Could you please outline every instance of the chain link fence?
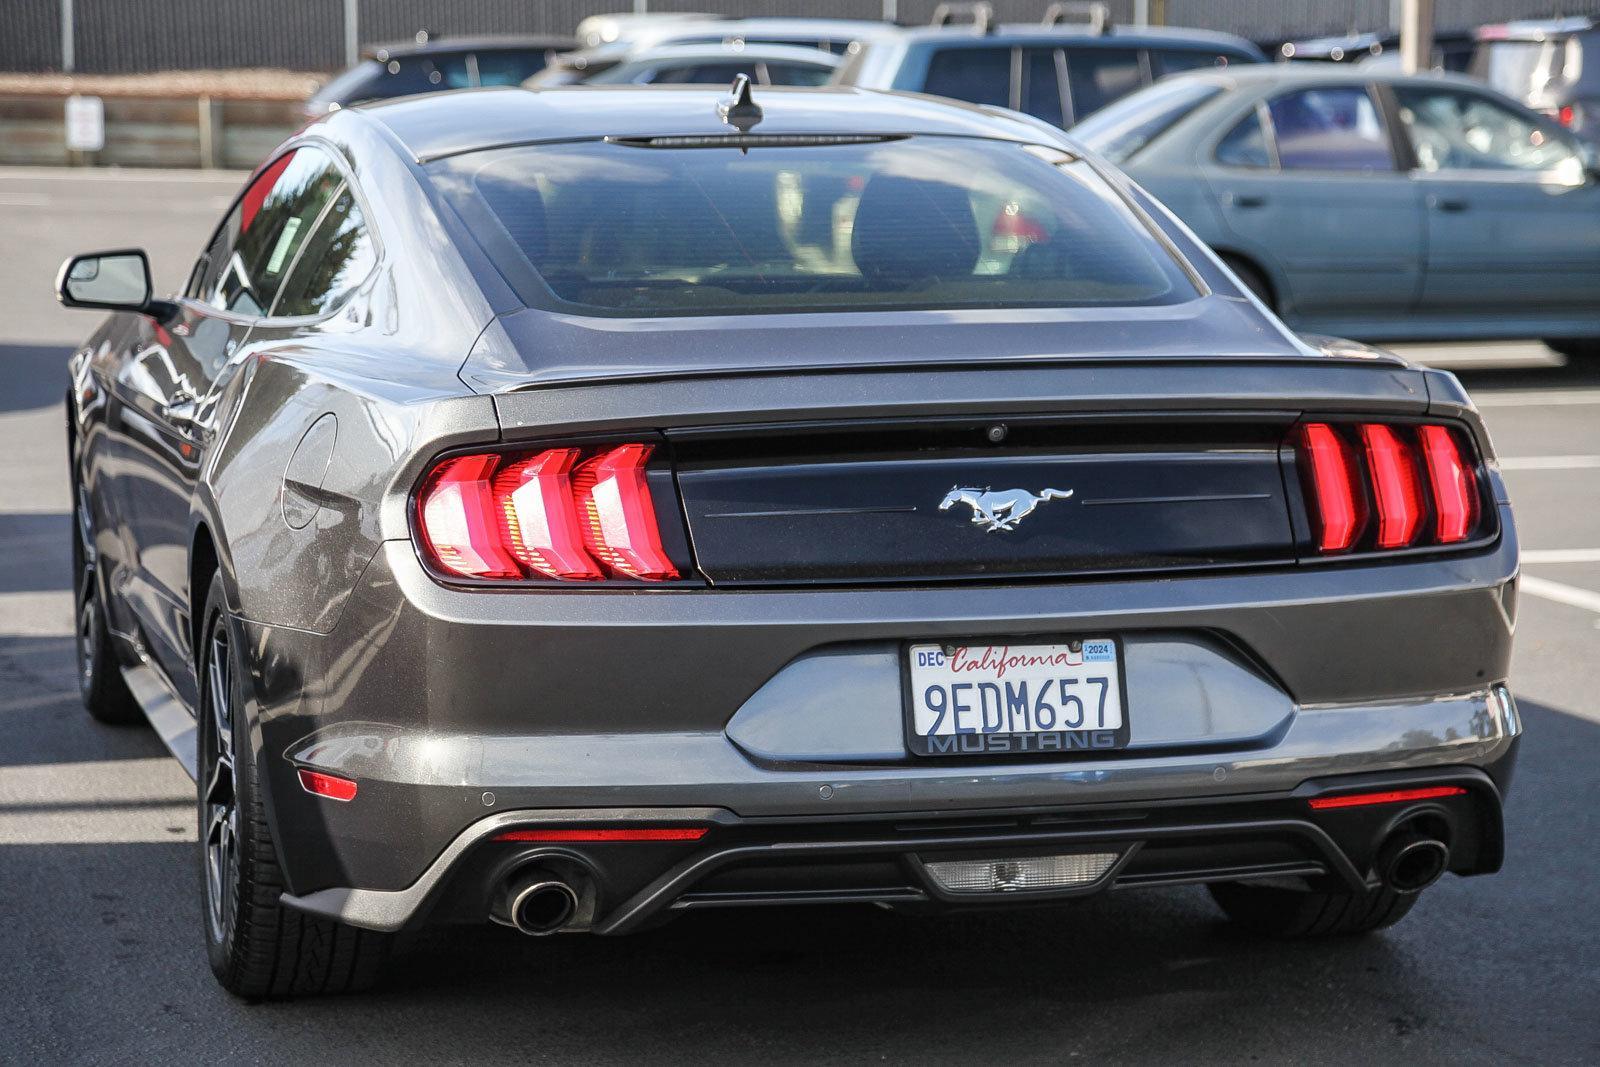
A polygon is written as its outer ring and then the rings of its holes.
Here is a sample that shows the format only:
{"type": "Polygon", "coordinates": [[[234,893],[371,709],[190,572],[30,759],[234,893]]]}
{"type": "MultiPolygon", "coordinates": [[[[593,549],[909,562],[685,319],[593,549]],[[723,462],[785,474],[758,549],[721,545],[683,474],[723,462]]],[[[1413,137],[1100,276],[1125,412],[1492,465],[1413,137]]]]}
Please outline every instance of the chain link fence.
{"type": "MultiPolygon", "coordinates": [[[[312,71],[334,70],[345,65],[346,10],[353,6],[358,37],[362,44],[410,38],[419,28],[443,35],[494,33],[570,33],[584,15],[632,8],[628,0],[353,0],[128,0],[2,0],[6,16],[0,22],[0,71],[62,71],[64,14],[70,16],[72,68],[81,73],[134,73],[169,70],[265,67],[312,71]]],[[[1228,31],[1257,41],[1387,27],[1395,16],[1395,0],[1148,0],[1148,8],[1170,24],[1228,31]]],[[[792,15],[877,19],[890,9],[905,23],[928,22],[938,0],[845,0],[843,0],[650,0],[651,11],[715,10],[738,16],[792,15]]],[[[1600,0],[1454,0],[1437,5],[1438,29],[1458,29],[1511,18],[1600,13],[1600,0]]],[[[1047,6],[1045,0],[991,0],[999,21],[1035,21],[1047,6]]],[[[1134,0],[1112,0],[1112,19],[1125,22],[1133,17],[1134,0]]]]}

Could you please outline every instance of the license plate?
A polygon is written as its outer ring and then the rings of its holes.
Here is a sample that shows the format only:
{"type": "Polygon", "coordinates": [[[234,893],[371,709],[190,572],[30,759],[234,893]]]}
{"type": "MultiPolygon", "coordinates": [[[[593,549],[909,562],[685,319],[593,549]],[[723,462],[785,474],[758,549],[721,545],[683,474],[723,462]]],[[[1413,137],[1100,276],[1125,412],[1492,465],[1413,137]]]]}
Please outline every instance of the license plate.
{"type": "Polygon", "coordinates": [[[929,756],[1049,754],[1112,750],[1127,746],[1128,735],[1119,644],[1114,638],[1095,637],[1044,644],[915,644],[908,646],[907,742],[912,753],[929,756]]]}

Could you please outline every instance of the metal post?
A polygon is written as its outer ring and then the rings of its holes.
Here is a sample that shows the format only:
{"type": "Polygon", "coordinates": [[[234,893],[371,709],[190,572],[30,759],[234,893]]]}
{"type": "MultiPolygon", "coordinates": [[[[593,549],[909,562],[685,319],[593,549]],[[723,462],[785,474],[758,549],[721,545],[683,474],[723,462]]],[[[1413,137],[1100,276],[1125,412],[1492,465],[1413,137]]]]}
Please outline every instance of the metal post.
{"type": "Polygon", "coordinates": [[[1405,73],[1414,74],[1428,70],[1432,64],[1434,16],[1434,0],[1404,0],[1402,11],[1401,48],[1402,69],[1405,73]]]}
{"type": "Polygon", "coordinates": [[[648,0],[634,0],[633,9],[634,14],[642,15],[648,13],[648,0]]]}
{"type": "Polygon", "coordinates": [[[1150,15],[1150,0],[1134,0],[1133,11],[1133,25],[1143,27],[1149,25],[1150,15]]]}
{"type": "Polygon", "coordinates": [[[73,0],[60,0],[61,24],[60,28],[62,69],[64,73],[73,73],[75,69],[74,28],[74,19],[73,0]]]}
{"type": "Polygon", "coordinates": [[[882,0],[882,20],[888,23],[893,23],[897,21],[898,17],[898,0],[882,0]]]}
{"type": "Polygon", "coordinates": [[[222,107],[220,102],[207,95],[201,95],[198,100],[198,121],[200,166],[205,169],[217,169],[223,165],[224,153],[222,107]]]}
{"type": "Polygon", "coordinates": [[[359,33],[359,0],[344,0],[344,38],[346,66],[353,66],[360,61],[359,33]]]}

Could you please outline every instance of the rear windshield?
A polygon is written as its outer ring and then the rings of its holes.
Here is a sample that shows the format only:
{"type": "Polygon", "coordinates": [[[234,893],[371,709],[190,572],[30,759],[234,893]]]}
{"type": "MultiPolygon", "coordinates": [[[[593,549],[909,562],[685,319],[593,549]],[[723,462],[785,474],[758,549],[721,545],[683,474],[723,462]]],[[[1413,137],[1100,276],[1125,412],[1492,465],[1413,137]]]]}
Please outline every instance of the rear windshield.
{"type": "Polygon", "coordinates": [[[1157,84],[1113,104],[1077,124],[1070,133],[1073,137],[1117,163],[1124,163],[1199,106],[1222,92],[1222,87],[1213,81],[1181,79],[1157,84]]]}
{"type": "Polygon", "coordinates": [[[1141,220],[1084,162],[1056,149],[971,138],[916,137],[854,143],[676,147],[600,142],[524,146],[454,157],[433,165],[436,180],[528,303],[586,314],[636,316],[861,310],[1137,305],[1178,302],[1197,295],[1180,266],[1141,220]]]}

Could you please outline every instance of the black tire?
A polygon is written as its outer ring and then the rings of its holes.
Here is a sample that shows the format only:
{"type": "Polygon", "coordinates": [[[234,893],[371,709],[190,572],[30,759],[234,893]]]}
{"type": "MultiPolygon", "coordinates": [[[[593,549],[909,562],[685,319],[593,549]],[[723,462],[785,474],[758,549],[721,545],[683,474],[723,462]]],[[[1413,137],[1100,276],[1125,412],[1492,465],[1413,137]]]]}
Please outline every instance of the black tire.
{"type": "Polygon", "coordinates": [[[83,499],[74,480],[74,529],[72,560],[72,578],[75,595],[75,647],[80,694],[84,707],[95,720],[109,725],[128,725],[144,722],[144,715],[122,676],[101,596],[101,590],[93,560],[90,527],[85,515],[83,499]]]}
{"type": "Polygon", "coordinates": [[[1590,338],[1546,338],[1543,343],[1549,348],[1571,359],[1587,359],[1600,357],[1600,339],[1590,338]]]}
{"type": "Polygon", "coordinates": [[[280,903],[284,881],[266,819],[248,730],[239,709],[243,706],[237,648],[225,610],[220,576],[214,576],[207,594],[202,643],[196,651],[200,692],[198,807],[203,925],[210,966],[223,987],[242,998],[257,999],[354,992],[373,985],[388,954],[392,938],[291,910],[280,903]],[[225,707],[215,694],[226,694],[225,707]]]}
{"type": "Polygon", "coordinates": [[[1320,892],[1242,882],[1208,884],[1212,897],[1232,922],[1256,934],[1280,939],[1293,939],[1363,934],[1387,927],[1397,922],[1412,909],[1420,894],[1400,894],[1385,888],[1360,892],[1320,892]]]}
{"type": "Polygon", "coordinates": [[[1227,267],[1234,273],[1250,292],[1254,295],[1267,307],[1275,312],[1278,310],[1275,294],[1270,284],[1260,270],[1248,262],[1235,256],[1225,255],[1222,258],[1227,267]]]}

